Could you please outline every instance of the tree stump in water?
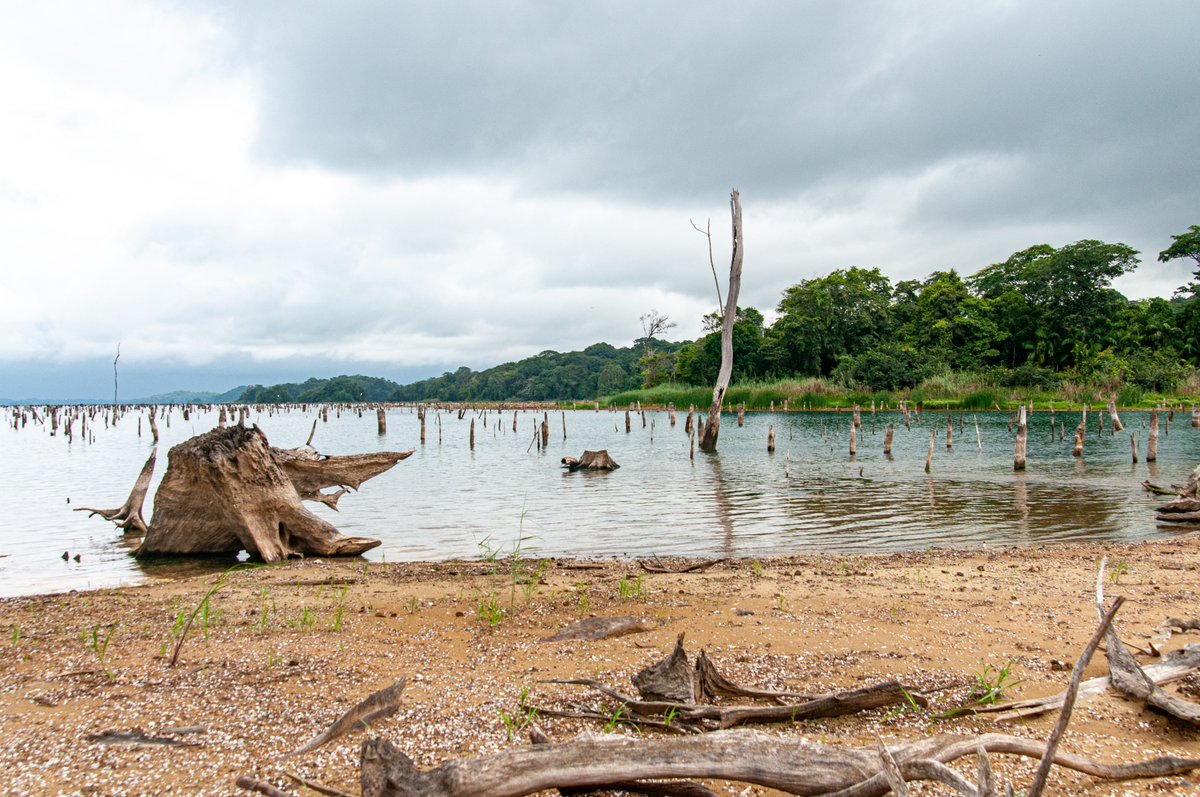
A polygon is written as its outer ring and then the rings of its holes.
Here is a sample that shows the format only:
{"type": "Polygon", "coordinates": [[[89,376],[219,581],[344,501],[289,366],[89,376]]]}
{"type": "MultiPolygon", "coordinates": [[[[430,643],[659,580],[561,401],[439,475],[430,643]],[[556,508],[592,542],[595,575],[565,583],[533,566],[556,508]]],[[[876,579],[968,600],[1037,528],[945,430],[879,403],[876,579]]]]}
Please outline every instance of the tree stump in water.
{"type": "Polygon", "coordinates": [[[173,447],[168,454],[168,469],[155,497],[155,512],[145,538],[136,553],[140,556],[236,553],[242,549],[268,563],[303,555],[329,556],[356,555],[379,545],[379,540],[343,536],[333,525],[307,511],[301,500],[320,500],[333,508],[342,493],[322,497],[321,488],[335,486],[357,488],[362,482],[386,470],[413,452],[384,452],[354,456],[323,458],[310,448],[283,450],[271,448],[259,428],[236,425],[212,430],[173,447]]]}
{"type": "Polygon", "coordinates": [[[1197,467],[1190,475],[1183,489],[1175,500],[1157,508],[1159,521],[1195,524],[1200,524],[1200,467],[1197,467]]]}
{"type": "Polygon", "coordinates": [[[572,472],[582,469],[593,470],[614,470],[620,467],[611,457],[605,449],[598,451],[585,451],[580,458],[564,457],[560,462],[572,472]]]}

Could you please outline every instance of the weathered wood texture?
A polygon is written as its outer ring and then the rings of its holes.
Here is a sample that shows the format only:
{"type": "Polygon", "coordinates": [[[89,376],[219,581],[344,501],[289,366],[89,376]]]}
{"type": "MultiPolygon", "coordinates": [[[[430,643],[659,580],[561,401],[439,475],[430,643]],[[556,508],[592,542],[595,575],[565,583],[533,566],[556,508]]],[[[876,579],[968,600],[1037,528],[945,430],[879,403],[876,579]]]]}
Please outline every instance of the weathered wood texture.
{"type": "Polygon", "coordinates": [[[732,236],[732,252],[729,281],[721,333],[721,364],[714,388],[712,401],[699,443],[700,450],[712,452],[716,450],[720,426],[720,414],[732,373],[733,361],[733,343],[732,338],[737,312],[737,302],[739,295],[743,261],[742,217],[739,194],[735,189],[731,194],[732,236]]]}
{"type": "Polygon", "coordinates": [[[264,434],[256,427],[233,425],[196,436],[170,449],[167,472],[156,494],[153,520],[136,555],[143,556],[232,553],[243,550],[269,563],[300,555],[355,555],[380,545],[378,540],[343,536],[334,526],[309,512],[302,504],[304,496],[317,496],[321,487],[339,485],[355,487],[413,453],[387,452],[346,457],[322,457],[308,449],[284,451],[270,447],[264,434]]]}
{"type": "MultiPolygon", "coordinates": [[[[519,797],[554,788],[594,788],[613,783],[615,772],[625,781],[663,778],[716,779],[755,784],[797,795],[817,795],[843,792],[863,797],[883,797],[890,789],[878,751],[829,746],[739,729],[685,737],[649,738],[585,735],[564,743],[542,744],[475,758],[451,761],[433,770],[418,770],[410,758],[385,739],[370,739],[362,746],[361,797],[451,797],[519,797]]],[[[999,734],[988,734],[976,737],[937,736],[888,747],[905,781],[924,779],[948,783],[964,793],[977,793],[967,780],[944,764],[983,750],[1040,759],[1045,749],[1040,742],[999,734]]],[[[1132,764],[1102,765],[1075,755],[1055,754],[1053,763],[1102,779],[1119,780],[1180,774],[1196,770],[1200,762],[1170,756],[1132,764]]]]}

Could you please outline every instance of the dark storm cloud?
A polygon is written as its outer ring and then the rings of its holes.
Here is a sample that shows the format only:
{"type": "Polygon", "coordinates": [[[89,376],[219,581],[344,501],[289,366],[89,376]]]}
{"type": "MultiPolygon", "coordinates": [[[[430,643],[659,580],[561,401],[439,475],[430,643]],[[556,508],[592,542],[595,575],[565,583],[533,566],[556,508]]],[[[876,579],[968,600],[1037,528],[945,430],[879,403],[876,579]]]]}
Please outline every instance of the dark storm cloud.
{"type": "Polygon", "coordinates": [[[1028,180],[999,194],[1000,212],[1042,214],[1050,207],[1113,203],[1152,187],[1161,190],[1164,169],[1194,184],[1200,164],[1189,154],[1200,111],[1195,78],[1200,62],[1191,34],[1200,26],[1200,5],[1189,3],[798,4],[486,3],[318,3],[244,18],[242,31],[260,68],[265,92],[258,150],[262,158],[402,177],[471,172],[518,178],[524,189],[603,193],[655,203],[725,191],[732,183],[759,197],[796,195],[811,187],[871,179],[881,174],[912,175],[948,160],[1025,155],[1028,180]]]}

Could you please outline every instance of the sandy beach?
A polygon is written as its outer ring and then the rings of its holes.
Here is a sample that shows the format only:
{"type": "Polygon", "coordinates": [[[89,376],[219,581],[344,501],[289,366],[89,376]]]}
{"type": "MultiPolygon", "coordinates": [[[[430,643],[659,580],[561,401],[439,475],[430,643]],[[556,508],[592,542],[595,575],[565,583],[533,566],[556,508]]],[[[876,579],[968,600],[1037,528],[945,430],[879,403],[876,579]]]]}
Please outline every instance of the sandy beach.
{"type": "MultiPolygon", "coordinates": [[[[422,766],[529,745],[520,706],[537,706],[537,724],[556,742],[590,731],[654,737],[661,732],[550,715],[581,706],[609,712],[614,706],[595,691],[544,681],[588,677],[624,694],[635,694],[630,676],[668,653],[681,632],[692,656],[702,649],[725,676],[742,686],[828,694],[893,679],[929,697],[930,705],[881,708],[847,717],[755,726],[771,734],[860,748],[943,733],[1005,732],[1044,742],[1058,714],[1001,725],[985,714],[939,719],[934,715],[976,701],[978,681],[1001,682],[1003,701],[1058,693],[1096,624],[1094,597],[1097,563],[1107,555],[1106,596],[1128,598],[1116,621],[1127,644],[1166,652],[1198,639],[1163,629],[1168,618],[1195,618],[1200,608],[1200,556],[1194,534],[1156,543],[982,549],[875,556],[812,556],[721,562],[699,573],[650,573],[634,561],[509,560],[404,564],[312,559],[232,572],[188,630],[175,668],[168,665],[182,626],[218,578],[212,575],[106,590],[0,600],[0,709],[5,719],[0,748],[0,792],[7,794],[239,794],[235,779],[246,774],[298,795],[307,793],[286,772],[357,795],[360,743],[371,734],[389,739],[422,766]],[[408,681],[399,712],[364,731],[352,732],[315,751],[281,760],[366,696],[404,676],[408,681]],[[650,630],[604,640],[545,642],[560,629],[590,616],[640,618],[650,630]]],[[[1104,762],[1135,761],[1162,754],[1200,758],[1200,732],[1107,693],[1077,705],[1061,749],[1104,762]]],[[[1047,794],[1195,794],[1200,775],[1106,784],[1056,767],[1047,794]]],[[[1023,788],[1037,762],[995,755],[997,771],[1023,788]]],[[[710,782],[717,794],[775,794],[746,784],[710,782]]],[[[1192,676],[1167,687],[1180,696],[1200,699],[1200,678],[1192,676]]],[[[1108,673],[1102,650],[1086,670],[1087,678],[1108,673]]],[[[942,786],[914,785],[915,794],[951,793],[942,786]]],[[[971,773],[973,759],[955,765],[971,773]]]]}

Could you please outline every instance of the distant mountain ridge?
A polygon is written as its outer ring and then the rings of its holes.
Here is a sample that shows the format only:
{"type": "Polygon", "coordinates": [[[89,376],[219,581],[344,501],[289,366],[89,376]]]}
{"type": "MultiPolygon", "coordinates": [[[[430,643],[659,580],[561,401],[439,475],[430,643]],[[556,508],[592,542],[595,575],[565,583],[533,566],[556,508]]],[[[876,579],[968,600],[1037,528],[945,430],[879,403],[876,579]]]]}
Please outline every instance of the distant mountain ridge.
{"type": "Polygon", "coordinates": [[[167,404],[217,404],[234,403],[246,390],[248,386],[242,385],[221,393],[205,391],[178,390],[146,397],[131,399],[127,403],[160,405],[167,404]]]}

